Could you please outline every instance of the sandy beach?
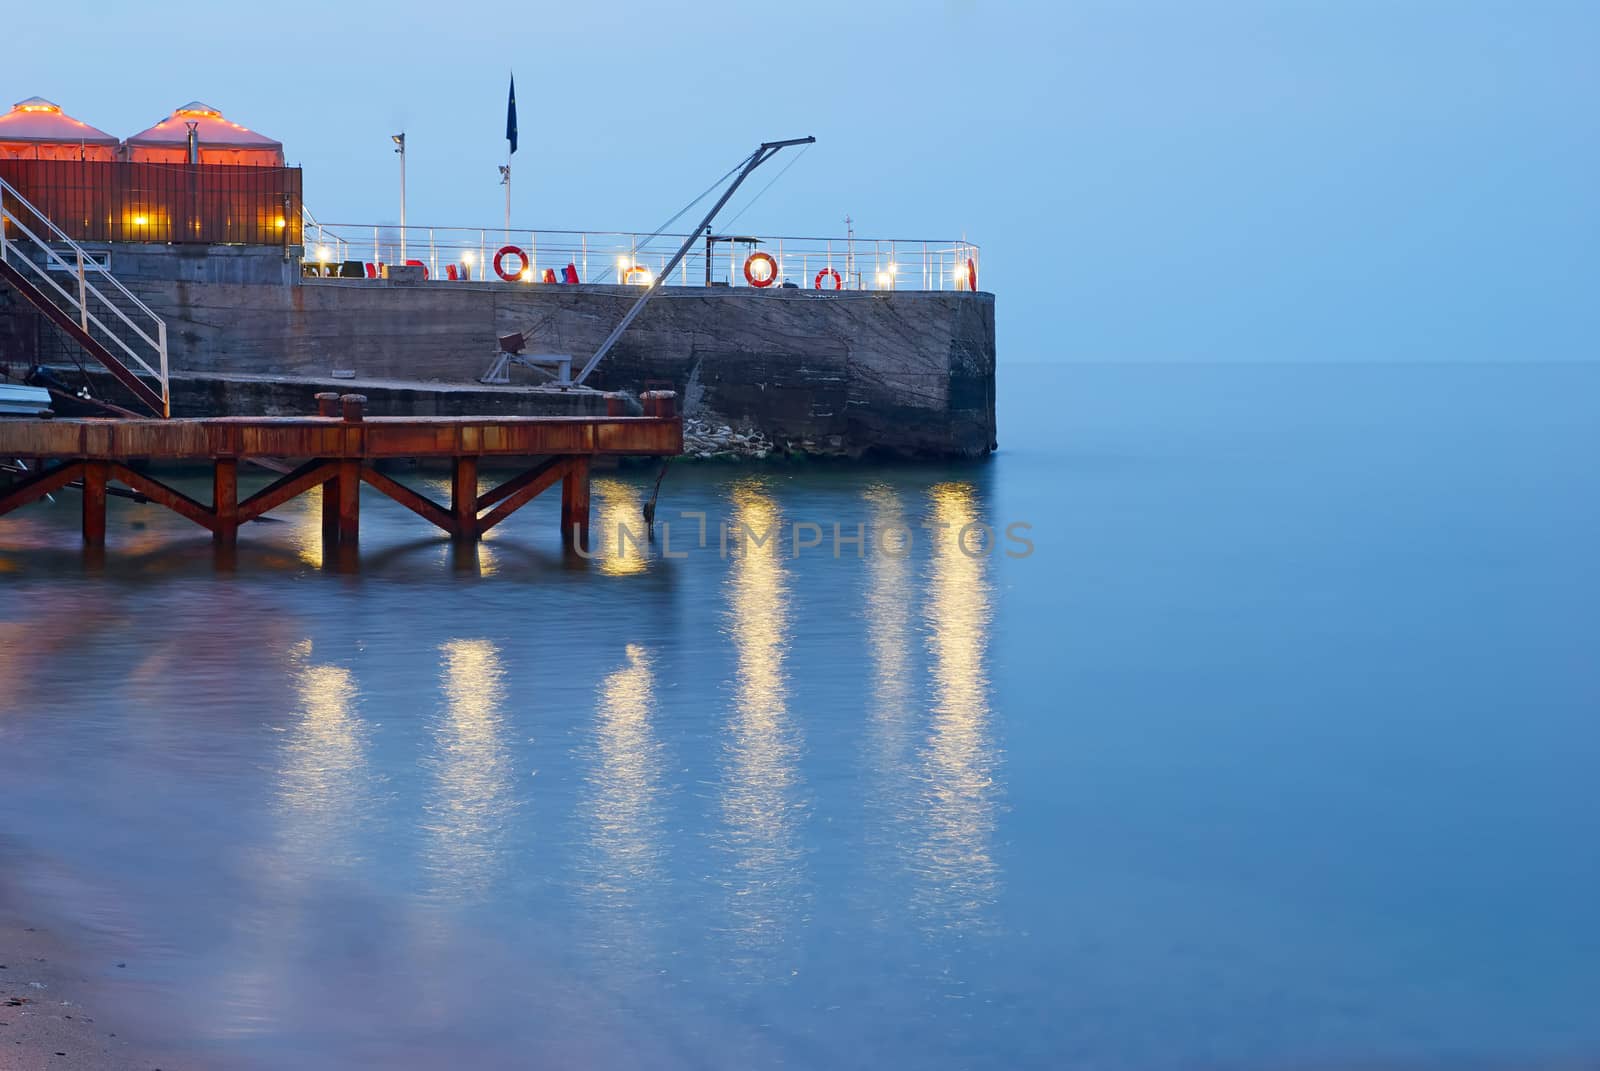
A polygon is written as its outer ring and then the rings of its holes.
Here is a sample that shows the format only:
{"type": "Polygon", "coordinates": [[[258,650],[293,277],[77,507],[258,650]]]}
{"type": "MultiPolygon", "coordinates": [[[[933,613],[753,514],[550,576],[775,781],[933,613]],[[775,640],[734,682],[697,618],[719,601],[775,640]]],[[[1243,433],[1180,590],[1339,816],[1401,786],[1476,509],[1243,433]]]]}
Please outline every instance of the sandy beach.
{"type": "Polygon", "coordinates": [[[150,1061],[150,1054],[135,1045],[111,1024],[98,1016],[106,990],[116,986],[90,977],[90,972],[69,953],[67,945],[55,931],[30,925],[7,907],[0,907],[0,1070],[31,1071],[38,1069],[148,1069],[168,1066],[150,1061]]]}
{"type": "Polygon", "coordinates": [[[162,990],[142,974],[135,941],[126,935],[72,922],[68,916],[52,911],[48,885],[40,885],[41,868],[29,866],[24,854],[0,842],[0,1071],[186,1071],[201,1066],[175,1042],[174,1023],[162,1014],[162,990]]]}

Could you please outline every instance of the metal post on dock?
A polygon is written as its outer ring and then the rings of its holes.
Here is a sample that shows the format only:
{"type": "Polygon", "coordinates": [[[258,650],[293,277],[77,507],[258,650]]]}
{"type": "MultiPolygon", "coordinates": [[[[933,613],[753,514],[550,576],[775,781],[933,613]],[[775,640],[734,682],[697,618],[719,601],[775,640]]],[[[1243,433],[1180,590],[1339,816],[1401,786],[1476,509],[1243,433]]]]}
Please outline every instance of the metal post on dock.
{"type": "Polygon", "coordinates": [[[454,459],[452,483],[452,515],[455,527],[454,537],[459,540],[473,541],[479,537],[478,524],[478,456],[466,455],[454,459]]]}
{"type": "Polygon", "coordinates": [[[590,462],[588,456],[575,456],[562,480],[561,519],[561,534],[563,545],[569,547],[575,546],[584,550],[589,549],[590,523],[590,462]]]}
{"type": "MultiPolygon", "coordinates": [[[[359,538],[359,504],[362,462],[358,457],[345,457],[338,462],[338,535],[341,543],[356,543],[359,538]]],[[[363,421],[366,396],[358,394],[345,394],[340,396],[341,414],[345,423],[359,423],[363,421]]]]}
{"type": "Polygon", "coordinates": [[[106,506],[109,463],[99,460],[87,460],[83,463],[82,522],[82,534],[84,543],[91,547],[102,547],[106,542],[106,506]]]}
{"type": "Polygon", "coordinates": [[[214,462],[213,485],[213,509],[214,519],[213,537],[216,542],[227,544],[236,541],[238,525],[237,470],[237,459],[230,457],[218,457],[214,462]]]}

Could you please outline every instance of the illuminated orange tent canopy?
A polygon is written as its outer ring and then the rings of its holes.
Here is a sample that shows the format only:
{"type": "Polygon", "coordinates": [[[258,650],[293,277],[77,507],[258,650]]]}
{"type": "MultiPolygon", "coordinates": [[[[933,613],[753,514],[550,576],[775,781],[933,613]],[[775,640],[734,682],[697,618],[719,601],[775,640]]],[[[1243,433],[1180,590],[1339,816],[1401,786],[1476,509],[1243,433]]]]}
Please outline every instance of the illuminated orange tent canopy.
{"type": "Polygon", "coordinates": [[[146,130],[127,139],[122,146],[123,158],[131,162],[184,163],[188,161],[189,122],[195,123],[200,163],[282,167],[285,161],[282,143],[226,120],[217,108],[195,101],[175,110],[172,115],[146,130]]]}
{"type": "Polygon", "coordinates": [[[113,161],[116,157],[118,142],[115,137],[65,114],[58,105],[39,97],[32,97],[15,104],[9,112],[0,115],[0,159],[24,159],[113,161]]]}

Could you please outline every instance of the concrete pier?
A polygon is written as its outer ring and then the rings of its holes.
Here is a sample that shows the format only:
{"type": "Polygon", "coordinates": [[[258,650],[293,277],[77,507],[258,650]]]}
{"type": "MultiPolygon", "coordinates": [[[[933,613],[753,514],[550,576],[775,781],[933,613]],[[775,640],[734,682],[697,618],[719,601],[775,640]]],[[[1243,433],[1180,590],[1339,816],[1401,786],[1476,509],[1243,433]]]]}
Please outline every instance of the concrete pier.
{"type": "MultiPolygon", "coordinates": [[[[687,416],[762,432],[778,449],[841,457],[873,453],[909,457],[981,456],[994,448],[995,300],[993,294],[965,291],[836,291],[671,286],[662,288],[591,379],[590,386],[636,393],[658,386],[678,390],[687,416]]],[[[290,377],[326,382],[337,369],[362,378],[472,385],[494,360],[499,335],[525,330],[530,350],[569,353],[581,360],[595,349],[640,293],[634,286],[300,279],[297,262],[262,247],[117,246],[112,251],[112,272],[168,323],[172,369],[195,375],[290,377]]],[[[0,360],[27,359],[28,332],[0,324],[0,360]]],[[[66,363],[65,347],[46,324],[33,335],[37,356],[66,363]]],[[[513,377],[532,384],[534,374],[518,368],[513,377]]]]}

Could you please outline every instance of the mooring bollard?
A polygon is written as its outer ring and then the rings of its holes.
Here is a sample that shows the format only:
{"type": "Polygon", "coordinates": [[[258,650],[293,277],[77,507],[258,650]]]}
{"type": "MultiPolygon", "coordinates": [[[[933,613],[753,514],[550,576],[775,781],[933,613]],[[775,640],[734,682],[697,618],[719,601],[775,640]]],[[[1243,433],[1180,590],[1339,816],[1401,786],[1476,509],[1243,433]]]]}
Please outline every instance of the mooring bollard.
{"type": "Polygon", "coordinates": [[[605,394],[606,410],[606,416],[627,416],[626,401],[624,396],[617,392],[609,392],[605,394]]]}
{"type": "Polygon", "coordinates": [[[343,419],[348,422],[361,422],[364,417],[364,406],[367,400],[366,396],[358,394],[345,394],[340,397],[343,419]]]}
{"type": "Polygon", "coordinates": [[[336,392],[321,392],[314,395],[317,403],[317,415],[321,417],[334,417],[339,415],[339,403],[340,395],[336,392]]]}
{"type": "Polygon", "coordinates": [[[645,417],[670,418],[676,416],[676,393],[672,391],[646,391],[640,395],[645,417]]]}

